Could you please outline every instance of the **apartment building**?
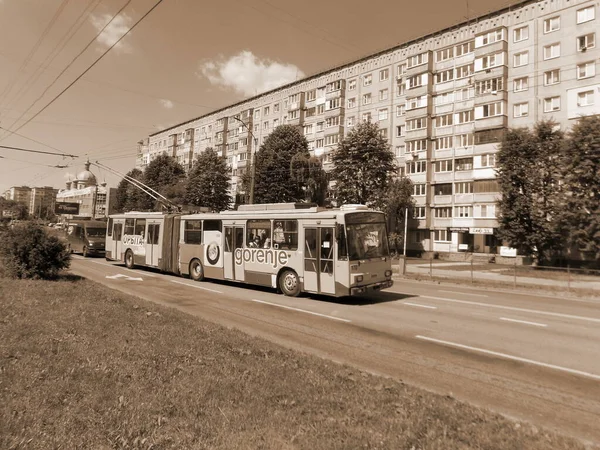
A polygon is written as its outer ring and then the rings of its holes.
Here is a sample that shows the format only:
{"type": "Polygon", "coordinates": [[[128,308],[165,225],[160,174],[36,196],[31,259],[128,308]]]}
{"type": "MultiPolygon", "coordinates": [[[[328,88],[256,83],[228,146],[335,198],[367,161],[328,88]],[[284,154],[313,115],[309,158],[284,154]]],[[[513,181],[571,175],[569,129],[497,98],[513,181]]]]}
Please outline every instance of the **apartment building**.
{"type": "Polygon", "coordinates": [[[25,186],[13,186],[7,190],[3,193],[3,197],[8,200],[12,200],[24,205],[29,206],[30,201],[31,197],[31,187],[25,186]]]}
{"type": "Polygon", "coordinates": [[[231,193],[239,192],[239,182],[255,151],[274,128],[282,123],[302,127],[312,154],[323,158],[325,170],[331,168],[331,156],[338,143],[360,120],[376,121],[396,156],[400,172],[413,180],[416,206],[409,228],[408,249],[448,252],[470,251],[491,253],[499,243],[497,237],[496,201],[499,195],[495,171],[497,146],[507,127],[527,127],[542,119],[554,119],[565,131],[579,115],[600,114],[600,76],[597,69],[600,54],[596,42],[598,4],[589,0],[527,1],[290,84],[153,134],[139,142],[136,166],[143,169],[156,155],[167,152],[189,169],[196,155],[211,146],[226,157],[231,171],[231,193]]]}
{"type": "Polygon", "coordinates": [[[29,205],[29,214],[32,216],[39,216],[37,217],[45,216],[49,211],[54,212],[54,207],[58,190],[52,187],[47,186],[45,187],[35,187],[31,188],[31,195],[29,205]]]}

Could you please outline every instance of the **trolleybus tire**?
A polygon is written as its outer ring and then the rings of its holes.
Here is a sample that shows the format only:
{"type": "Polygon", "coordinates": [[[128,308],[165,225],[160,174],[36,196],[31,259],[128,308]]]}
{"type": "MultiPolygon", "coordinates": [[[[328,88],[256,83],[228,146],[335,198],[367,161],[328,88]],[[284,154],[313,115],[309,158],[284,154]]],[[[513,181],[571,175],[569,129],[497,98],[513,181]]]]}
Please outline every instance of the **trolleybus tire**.
{"type": "Polygon", "coordinates": [[[204,272],[203,267],[201,261],[197,259],[193,259],[190,263],[189,268],[190,277],[195,281],[202,281],[204,278],[204,272]]]}
{"type": "Polygon", "coordinates": [[[284,295],[292,297],[297,297],[300,293],[300,283],[299,278],[296,272],[290,269],[282,271],[278,279],[279,288],[284,295]]]}
{"type": "Polygon", "coordinates": [[[133,252],[129,249],[128,249],[125,254],[125,264],[127,268],[132,269],[134,268],[134,257],[133,252]]]}

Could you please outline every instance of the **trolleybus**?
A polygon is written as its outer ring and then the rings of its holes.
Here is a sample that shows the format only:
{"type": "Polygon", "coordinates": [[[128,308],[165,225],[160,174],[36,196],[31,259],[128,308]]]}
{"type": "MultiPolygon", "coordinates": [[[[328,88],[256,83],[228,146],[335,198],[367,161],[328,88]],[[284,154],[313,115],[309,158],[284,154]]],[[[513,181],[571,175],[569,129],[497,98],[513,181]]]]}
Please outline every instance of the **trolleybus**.
{"type": "Polygon", "coordinates": [[[107,224],[106,259],[123,261],[129,269],[138,266],[157,268],[165,272],[186,276],[198,281],[206,279],[229,280],[275,288],[289,296],[296,296],[303,292],[335,296],[359,295],[391,287],[393,283],[385,217],[383,213],[369,209],[363,205],[346,205],[336,209],[326,209],[309,204],[294,203],[290,204],[270,204],[242,205],[235,211],[225,211],[220,213],[176,214],[137,212],[111,215],[107,224]]]}

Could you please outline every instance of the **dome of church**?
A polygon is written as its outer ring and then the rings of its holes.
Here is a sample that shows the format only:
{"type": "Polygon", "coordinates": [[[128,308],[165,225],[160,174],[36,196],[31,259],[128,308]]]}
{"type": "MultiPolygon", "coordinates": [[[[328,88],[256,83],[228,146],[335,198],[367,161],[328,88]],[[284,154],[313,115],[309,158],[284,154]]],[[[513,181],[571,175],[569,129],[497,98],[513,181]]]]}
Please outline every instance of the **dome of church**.
{"type": "Polygon", "coordinates": [[[89,170],[90,164],[88,161],[85,165],[85,170],[77,174],[76,181],[78,182],[82,182],[87,185],[93,185],[97,184],[96,178],[94,174],[90,171],[89,170]]]}

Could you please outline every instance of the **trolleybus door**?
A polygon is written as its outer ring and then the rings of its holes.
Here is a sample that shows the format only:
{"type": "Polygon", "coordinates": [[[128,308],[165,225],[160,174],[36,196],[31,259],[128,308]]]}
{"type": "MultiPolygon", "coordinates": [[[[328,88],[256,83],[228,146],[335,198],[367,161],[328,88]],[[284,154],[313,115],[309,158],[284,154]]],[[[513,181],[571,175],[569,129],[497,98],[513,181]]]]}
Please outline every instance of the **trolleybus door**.
{"type": "Polygon", "coordinates": [[[225,234],[224,261],[224,278],[239,281],[244,281],[243,240],[244,242],[244,228],[237,226],[224,226],[225,234]]]}
{"type": "Polygon", "coordinates": [[[153,266],[158,266],[159,260],[161,257],[161,249],[159,244],[160,224],[158,223],[151,223],[147,225],[147,235],[145,239],[145,245],[146,265],[153,266]]]}
{"type": "Polygon", "coordinates": [[[304,227],[304,234],[305,239],[304,250],[304,290],[315,292],[326,294],[335,294],[334,261],[334,231],[333,227],[304,227]]]}
{"type": "Polygon", "coordinates": [[[121,260],[122,245],[122,241],[123,223],[119,223],[113,222],[112,238],[109,248],[111,252],[111,258],[115,260],[121,260]]]}

